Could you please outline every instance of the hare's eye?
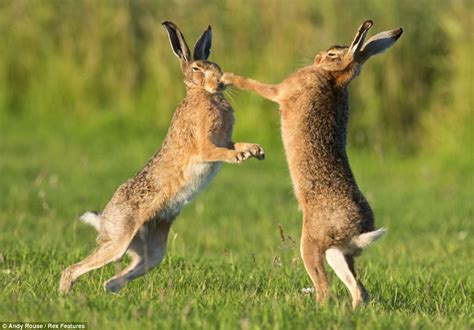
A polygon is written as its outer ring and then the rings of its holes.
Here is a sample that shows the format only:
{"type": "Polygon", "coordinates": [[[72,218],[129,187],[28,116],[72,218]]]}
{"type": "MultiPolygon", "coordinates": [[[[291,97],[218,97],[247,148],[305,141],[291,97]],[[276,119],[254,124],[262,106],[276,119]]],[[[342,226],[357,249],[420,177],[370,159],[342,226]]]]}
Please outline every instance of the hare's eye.
{"type": "Polygon", "coordinates": [[[195,72],[197,72],[201,70],[197,67],[192,67],[192,71],[195,72]]]}
{"type": "Polygon", "coordinates": [[[334,58],[338,55],[336,53],[332,52],[328,52],[327,55],[332,58],[334,58]]]}

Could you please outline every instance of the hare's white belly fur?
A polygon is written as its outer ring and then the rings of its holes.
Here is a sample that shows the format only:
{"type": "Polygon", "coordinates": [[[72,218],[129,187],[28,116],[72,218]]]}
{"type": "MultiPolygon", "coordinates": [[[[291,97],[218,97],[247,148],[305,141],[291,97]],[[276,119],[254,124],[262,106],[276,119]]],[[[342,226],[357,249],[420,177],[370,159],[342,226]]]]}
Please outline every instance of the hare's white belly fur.
{"type": "Polygon", "coordinates": [[[185,175],[185,184],[165,205],[159,212],[157,218],[160,220],[170,220],[176,216],[186,204],[192,201],[197,194],[209,184],[221,167],[221,162],[214,162],[212,163],[201,163],[190,165],[185,175]]]}

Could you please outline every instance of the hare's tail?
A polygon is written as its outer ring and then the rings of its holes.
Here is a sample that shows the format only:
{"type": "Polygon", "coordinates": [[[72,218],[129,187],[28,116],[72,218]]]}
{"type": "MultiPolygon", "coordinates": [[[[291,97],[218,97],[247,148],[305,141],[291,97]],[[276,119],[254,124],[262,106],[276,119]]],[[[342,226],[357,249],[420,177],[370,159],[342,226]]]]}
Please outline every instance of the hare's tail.
{"type": "Polygon", "coordinates": [[[381,228],[379,229],[361,234],[355,237],[351,240],[351,245],[353,245],[360,249],[362,249],[369,246],[382,236],[385,232],[385,228],[381,228]]]}
{"type": "Polygon", "coordinates": [[[102,220],[99,213],[93,212],[85,212],[80,218],[80,220],[92,226],[98,231],[100,230],[101,224],[101,220],[102,220]]]}

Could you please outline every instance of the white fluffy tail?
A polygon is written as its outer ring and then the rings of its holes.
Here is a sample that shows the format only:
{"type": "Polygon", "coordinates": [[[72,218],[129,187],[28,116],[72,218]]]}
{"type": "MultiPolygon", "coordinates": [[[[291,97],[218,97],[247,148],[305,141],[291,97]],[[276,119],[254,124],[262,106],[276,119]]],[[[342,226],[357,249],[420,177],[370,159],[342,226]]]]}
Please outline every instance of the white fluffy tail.
{"type": "Polygon", "coordinates": [[[81,221],[92,226],[98,231],[100,230],[101,224],[101,219],[100,215],[93,212],[85,212],[80,218],[81,221]]]}
{"type": "Polygon", "coordinates": [[[364,233],[356,237],[355,237],[351,240],[351,244],[354,245],[358,248],[362,249],[369,246],[382,236],[385,232],[385,228],[381,228],[374,231],[364,233]]]}

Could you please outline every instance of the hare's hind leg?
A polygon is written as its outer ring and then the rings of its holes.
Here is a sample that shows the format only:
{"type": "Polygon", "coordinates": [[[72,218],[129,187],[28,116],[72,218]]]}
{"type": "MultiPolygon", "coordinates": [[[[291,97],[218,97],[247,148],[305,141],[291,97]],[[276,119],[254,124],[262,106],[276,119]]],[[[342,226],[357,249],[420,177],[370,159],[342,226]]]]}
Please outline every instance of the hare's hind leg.
{"type": "Polygon", "coordinates": [[[357,277],[355,270],[355,260],[354,256],[345,255],[345,259],[349,267],[349,268],[357,282],[357,283],[361,296],[363,302],[367,302],[369,298],[369,296],[366,290],[361,281],[357,277]]]}
{"type": "Polygon", "coordinates": [[[67,293],[70,289],[77,278],[88,272],[102,267],[109,263],[120,259],[126,251],[136,232],[132,227],[130,230],[125,231],[113,238],[99,243],[99,245],[90,255],[80,262],[73,265],[65,269],[62,273],[59,291],[62,293],[67,293]]]}
{"type": "Polygon", "coordinates": [[[324,266],[324,253],[318,244],[316,240],[308,235],[308,234],[303,227],[303,233],[302,233],[300,249],[305,268],[311,279],[316,290],[318,302],[323,302],[327,300],[328,292],[328,284],[327,275],[324,266]]]}
{"type": "Polygon", "coordinates": [[[104,283],[104,287],[111,292],[117,292],[130,281],[145,274],[150,270],[160,264],[165,255],[168,235],[171,226],[171,222],[163,222],[165,221],[154,224],[146,224],[147,227],[143,234],[138,233],[133,240],[130,249],[133,255],[131,264],[118,274],[104,283]]]}
{"type": "Polygon", "coordinates": [[[340,280],[343,282],[350,292],[352,297],[352,307],[355,309],[362,301],[366,301],[368,296],[362,284],[357,281],[354,266],[354,256],[345,256],[339,248],[333,247],[326,250],[326,257],[327,261],[330,266],[334,271],[340,280]]]}

